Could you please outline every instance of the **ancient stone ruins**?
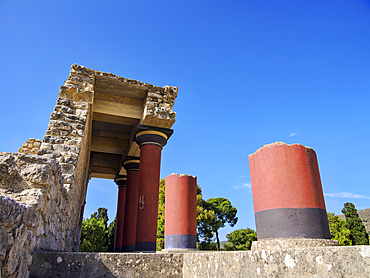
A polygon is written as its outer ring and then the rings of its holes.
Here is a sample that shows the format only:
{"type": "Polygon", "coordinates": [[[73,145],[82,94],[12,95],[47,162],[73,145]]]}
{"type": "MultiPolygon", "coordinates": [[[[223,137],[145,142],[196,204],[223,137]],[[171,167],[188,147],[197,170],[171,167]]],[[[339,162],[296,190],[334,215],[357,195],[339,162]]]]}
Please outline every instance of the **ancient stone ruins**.
{"type": "Polygon", "coordinates": [[[178,91],[177,87],[166,86],[159,87],[73,64],[68,79],[60,89],[58,98],[45,135],[41,140],[29,138],[15,154],[0,152],[0,277],[238,277],[370,277],[370,246],[339,247],[337,242],[331,240],[315,150],[297,144],[289,145],[279,142],[264,146],[249,156],[258,241],[254,242],[251,251],[227,252],[199,252],[196,248],[196,176],[173,174],[166,178],[166,194],[165,251],[155,254],[158,204],[158,188],[162,149],[172,135],[176,113],[172,110],[178,91]],[[118,197],[115,243],[115,253],[78,253],[79,239],[88,182],[91,177],[113,179],[118,187],[118,197]]]}

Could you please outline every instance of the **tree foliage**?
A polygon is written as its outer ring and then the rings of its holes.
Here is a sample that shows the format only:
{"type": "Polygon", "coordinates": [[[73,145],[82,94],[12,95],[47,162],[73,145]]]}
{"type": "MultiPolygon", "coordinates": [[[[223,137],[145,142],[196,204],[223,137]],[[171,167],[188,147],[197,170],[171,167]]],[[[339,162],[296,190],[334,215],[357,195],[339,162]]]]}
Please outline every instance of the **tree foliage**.
{"type": "Polygon", "coordinates": [[[162,250],[164,247],[164,233],[165,213],[165,180],[161,178],[159,186],[159,194],[158,213],[157,236],[157,247],[156,247],[158,251],[162,250]]]}
{"type": "Polygon", "coordinates": [[[197,220],[198,240],[199,246],[197,247],[201,250],[217,250],[216,244],[214,249],[211,243],[213,236],[211,229],[209,229],[210,225],[216,220],[215,212],[212,210],[206,208],[206,201],[202,197],[202,190],[197,184],[197,220]]]}
{"type": "Polygon", "coordinates": [[[108,214],[106,208],[99,208],[98,211],[93,213],[90,218],[83,220],[81,229],[81,233],[79,251],[82,252],[98,252],[113,251],[114,238],[115,222],[110,223],[108,228],[108,214]]]}
{"type": "Polygon", "coordinates": [[[361,219],[358,214],[354,204],[350,203],[345,203],[342,212],[345,215],[346,221],[345,227],[350,230],[350,236],[349,236],[352,242],[352,245],[369,245],[369,236],[366,231],[366,229],[361,219]]]}
{"type": "Polygon", "coordinates": [[[108,247],[107,251],[109,252],[113,252],[114,250],[115,231],[116,223],[116,216],[113,221],[109,224],[108,229],[108,247]]]}
{"type": "Polygon", "coordinates": [[[207,211],[213,211],[215,216],[212,221],[208,224],[201,227],[201,231],[207,240],[211,236],[216,235],[217,250],[220,250],[219,229],[225,227],[226,224],[229,224],[232,228],[237,222],[239,217],[236,217],[237,209],[233,207],[231,203],[228,199],[224,198],[211,198],[205,202],[204,207],[207,211]]]}
{"type": "Polygon", "coordinates": [[[229,243],[224,245],[224,249],[228,251],[249,250],[251,249],[252,242],[257,240],[257,232],[252,229],[249,228],[245,229],[238,229],[226,235],[227,239],[229,243]]]}
{"type": "Polygon", "coordinates": [[[83,220],[81,232],[79,251],[82,252],[102,252],[107,251],[106,238],[106,232],[105,225],[102,219],[98,219],[92,215],[92,217],[85,220],[83,220]]]}
{"type": "Polygon", "coordinates": [[[339,241],[339,245],[344,246],[352,245],[352,241],[350,238],[350,231],[349,229],[345,227],[346,221],[343,220],[333,213],[328,212],[327,214],[328,218],[329,225],[331,237],[331,239],[339,241]]]}

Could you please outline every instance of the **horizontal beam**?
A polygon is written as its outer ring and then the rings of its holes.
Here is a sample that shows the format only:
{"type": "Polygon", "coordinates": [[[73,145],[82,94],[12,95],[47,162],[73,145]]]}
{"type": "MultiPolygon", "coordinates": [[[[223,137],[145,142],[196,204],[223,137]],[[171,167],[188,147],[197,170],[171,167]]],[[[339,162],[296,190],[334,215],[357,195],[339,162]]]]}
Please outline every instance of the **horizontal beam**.
{"type": "Polygon", "coordinates": [[[115,138],[103,137],[92,136],[91,141],[91,151],[98,152],[116,154],[125,154],[126,151],[128,147],[128,140],[124,140],[115,138]]]}
{"type": "Polygon", "coordinates": [[[90,161],[90,166],[103,167],[119,169],[121,165],[122,155],[117,154],[99,153],[95,152],[91,152],[90,161]]]}
{"type": "Polygon", "coordinates": [[[113,102],[105,100],[99,99],[95,99],[94,101],[93,108],[93,112],[122,117],[124,117],[136,119],[141,119],[143,112],[143,106],[141,105],[120,103],[118,102],[113,102]]]}
{"type": "Polygon", "coordinates": [[[93,130],[92,134],[93,136],[102,137],[108,137],[122,139],[128,140],[130,139],[130,135],[125,134],[121,134],[113,132],[102,131],[98,130],[93,130]]]}
{"type": "Polygon", "coordinates": [[[131,84],[126,82],[122,82],[121,80],[113,79],[109,77],[101,76],[96,75],[95,80],[95,92],[99,92],[107,94],[122,96],[138,99],[142,99],[145,98],[148,91],[148,88],[142,85],[131,84]]]}
{"type": "Polygon", "coordinates": [[[113,180],[114,179],[116,175],[108,174],[95,173],[91,173],[91,177],[94,178],[98,178],[109,179],[113,180]]]}
{"type": "Polygon", "coordinates": [[[127,125],[135,126],[135,128],[140,121],[139,119],[135,119],[124,117],[117,116],[113,115],[104,114],[96,112],[94,112],[93,115],[93,120],[95,121],[99,121],[113,123],[127,125]]]}
{"type": "Polygon", "coordinates": [[[101,167],[91,166],[90,165],[89,170],[92,173],[94,173],[106,174],[113,175],[117,175],[119,172],[117,167],[117,169],[105,167],[101,167]]]}

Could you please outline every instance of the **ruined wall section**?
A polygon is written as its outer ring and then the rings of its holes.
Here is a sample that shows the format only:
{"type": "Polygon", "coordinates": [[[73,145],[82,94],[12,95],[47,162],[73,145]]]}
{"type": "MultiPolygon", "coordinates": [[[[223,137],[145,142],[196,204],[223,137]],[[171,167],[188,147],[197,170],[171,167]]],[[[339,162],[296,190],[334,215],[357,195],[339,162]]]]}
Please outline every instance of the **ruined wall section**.
{"type": "Polygon", "coordinates": [[[32,138],[27,140],[19,150],[19,154],[0,153],[0,264],[1,270],[0,277],[25,277],[32,260],[31,252],[35,250],[62,251],[75,251],[80,211],[85,199],[87,178],[92,110],[94,76],[93,72],[79,70],[73,65],[68,79],[60,89],[58,100],[51,115],[47,131],[42,141],[32,138]]]}
{"type": "MultiPolygon", "coordinates": [[[[47,156],[56,159],[59,163],[61,170],[63,181],[62,193],[67,201],[66,209],[67,217],[70,222],[67,227],[57,227],[66,230],[65,247],[65,251],[74,251],[76,246],[76,241],[80,216],[81,206],[83,206],[86,194],[86,186],[88,178],[88,171],[90,136],[92,121],[92,105],[94,94],[93,90],[94,86],[95,76],[93,72],[84,70],[84,68],[73,65],[70,72],[68,79],[60,89],[58,99],[53,112],[51,113],[49,125],[37,155],[47,156]]],[[[36,245],[36,250],[54,250],[47,246],[40,246],[36,245]]]]}
{"type": "Polygon", "coordinates": [[[25,277],[32,258],[31,254],[36,246],[41,250],[58,250],[63,251],[68,249],[65,243],[68,236],[68,228],[71,223],[67,216],[68,199],[62,193],[64,189],[61,169],[57,160],[50,157],[30,154],[20,154],[0,153],[0,261],[1,277],[25,277]]]}

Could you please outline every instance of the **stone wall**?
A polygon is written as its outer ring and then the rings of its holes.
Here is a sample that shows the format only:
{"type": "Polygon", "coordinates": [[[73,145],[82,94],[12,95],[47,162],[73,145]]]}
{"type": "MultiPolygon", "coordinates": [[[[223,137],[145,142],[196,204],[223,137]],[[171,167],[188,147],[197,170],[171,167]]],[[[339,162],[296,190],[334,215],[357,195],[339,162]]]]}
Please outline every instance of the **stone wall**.
{"type": "Polygon", "coordinates": [[[184,277],[188,278],[215,277],[263,277],[310,278],[315,277],[319,278],[326,277],[370,277],[370,246],[351,246],[339,247],[330,247],[297,248],[273,250],[222,252],[203,252],[168,254],[159,253],[155,254],[126,254],[118,253],[114,254],[104,253],[48,253],[42,252],[34,254],[34,261],[30,269],[30,277],[78,277],[85,278],[100,277],[184,277]]]}
{"type": "Polygon", "coordinates": [[[19,154],[0,153],[0,255],[1,277],[25,277],[32,258],[31,251],[38,250],[75,251],[81,207],[83,205],[86,193],[86,185],[88,180],[87,171],[89,156],[89,142],[91,126],[91,106],[93,98],[94,73],[88,72],[82,72],[78,70],[78,66],[74,65],[67,80],[60,90],[58,99],[54,110],[51,114],[49,124],[45,135],[42,141],[35,139],[28,139],[19,150],[19,154]]]}
{"type": "Polygon", "coordinates": [[[27,269],[32,261],[31,252],[36,248],[42,250],[70,250],[66,244],[70,233],[71,221],[67,213],[68,209],[68,199],[63,186],[63,180],[60,166],[56,159],[43,156],[28,154],[18,154],[0,153],[0,224],[0,255],[1,277],[26,277],[27,269]]]}

